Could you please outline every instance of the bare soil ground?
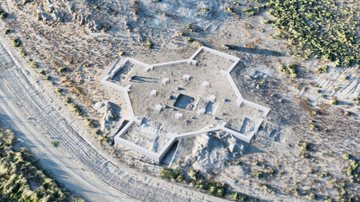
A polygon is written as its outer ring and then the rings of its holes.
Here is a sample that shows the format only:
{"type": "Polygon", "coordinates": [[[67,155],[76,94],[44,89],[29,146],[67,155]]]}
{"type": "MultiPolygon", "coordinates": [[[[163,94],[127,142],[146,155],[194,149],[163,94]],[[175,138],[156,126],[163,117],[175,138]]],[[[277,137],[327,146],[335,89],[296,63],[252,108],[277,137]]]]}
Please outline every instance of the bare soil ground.
{"type": "MultiPolygon", "coordinates": [[[[100,121],[103,115],[94,109],[94,104],[106,99],[122,107],[123,99],[119,93],[106,89],[100,84],[100,80],[119,56],[125,54],[150,63],[162,62],[188,58],[201,43],[211,47],[240,57],[242,61],[233,75],[245,99],[270,107],[272,110],[252,144],[244,144],[241,155],[236,158],[224,158],[220,161],[212,161],[222,171],[212,175],[204,169],[204,174],[214,179],[228,183],[236,190],[266,200],[323,200],[330,199],[336,201],[347,199],[359,200],[360,189],[358,176],[349,175],[345,171],[353,161],[358,161],[360,157],[360,106],[358,101],[360,94],[360,76],[358,67],[336,68],[332,64],[319,59],[306,60],[289,54],[291,48],[286,41],[274,38],[276,31],[269,25],[264,24],[265,15],[248,17],[236,10],[234,15],[227,12],[227,6],[231,5],[232,1],[205,1],[201,4],[195,4],[191,1],[167,1],[157,2],[148,0],[140,1],[32,1],[14,1],[6,0],[0,3],[0,7],[9,13],[9,17],[0,23],[2,30],[9,29],[8,37],[12,39],[20,38],[22,45],[19,50],[29,61],[30,65],[36,62],[36,79],[50,79],[49,88],[57,91],[60,87],[62,99],[70,96],[74,102],[80,105],[86,116],[100,121]],[[281,71],[280,65],[296,64],[299,71],[299,78],[293,78],[281,71]],[[325,65],[330,65],[328,73],[319,73],[317,69],[325,65]],[[224,49],[224,44],[233,45],[231,50],[224,49]],[[60,71],[60,67],[67,67],[66,71],[60,71]],[[352,160],[342,157],[349,154],[352,160]]],[[[111,150],[117,161],[158,177],[160,167],[146,163],[146,159],[122,148],[119,152],[111,150]]],[[[95,135],[88,139],[109,137],[121,124],[117,121],[110,130],[100,131],[102,135],[95,135]]],[[[184,156],[176,155],[179,160],[186,158],[186,151],[191,151],[190,145],[196,147],[197,141],[187,144],[180,144],[179,151],[184,151],[184,156]]],[[[192,159],[182,169],[187,170],[193,163],[198,169],[206,167],[198,159],[192,159]]],[[[210,144],[204,148],[211,156],[220,149],[212,149],[210,144]]],[[[78,117],[77,123],[79,130],[86,121],[78,117]]],[[[99,131],[91,128],[92,134],[99,131]]],[[[171,166],[178,167],[183,164],[175,164],[171,166]]],[[[106,148],[111,148],[106,144],[102,144],[106,148]]],[[[359,168],[354,172],[359,173],[359,168]]]]}
{"type": "MultiPolygon", "coordinates": [[[[156,177],[145,175],[134,169],[130,169],[112,158],[109,153],[90,137],[83,134],[88,134],[80,129],[81,135],[76,129],[77,120],[71,119],[71,116],[66,116],[68,109],[60,104],[44,93],[44,89],[48,87],[41,85],[43,82],[35,83],[31,78],[31,74],[24,69],[16,65],[12,58],[1,44],[0,48],[1,56],[10,62],[5,65],[1,65],[1,83],[0,94],[4,99],[0,109],[9,116],[1,116],[1,124],[7,124],[3,127],[13,128],[19,125],[26,128],[28,127],[29,131],[19,130],[20,136],[26,136],[26,140],[31,141],[24,144],[27,146],[34,144],[50,144],[50,140],[55,140],[59,141],[59,149],[48,147],[46,148],[52,151],[44,151],[42,146],[42,151],[37,153],[40,156],[48,155],[53,159],[43,160],[44,168],[52,168],[51,164],[55,162],[60,165],[54,166],[59,172],[50,172],[56,179],[60,179],[66,187],[75,193],[85,195],[87,200],[98,200],[100,195],[110,201],[124,200],[129,201],[136,199],[144,201],[165,201],[169,199],[170,195],[176,193],[181,194],[170,197],[179,201],[190,200],[200,201],[204,200],[213,201],[217,201],[220,199],[198,192],[194,192],[185,187],[181,187],[165,181],[157,179],[156,177]],[[70,174],[73,178],[74,176],[83,187],[79,187],[70,179],[70,183],[60,178],[70,174]],[[25,116],[31,123],[21,124],[25,116]],[[35,133],[45,139],[40,141],[38,137],[34,138],[35,133]],[[84,189],[88,192],[96,192],[92,194],[84,193],[84,189]],[[172,189],[167,193],[165,193],[165,189],[172,189]],[[84,169],[86,173],[78,174],[84,169]],[[11,121],[19,122],[13,125],[11,121]],[[45,134],[42,134],[38,132],[43,130],[45,134]],[[76,171],[69,171],[69,167],[76,171]],[[96,189],[97,186],[106,187],[96,189]],[[62,172],[64,172],[64,176],[60,176],[62,172]],[[84,180],[84,178],[89,177],[90,179],[84,180]],[[174,188],[179,191],[173,191],[174,188]],[[15,120],[7,120],[12,118],[15,120]],[[73,125],[70,121],[74,121],[73,125]],[[23,134],[27,131],[27,135],[23,134]]],[[[141,167],[145,169],[148,167],[141,167]]]]}

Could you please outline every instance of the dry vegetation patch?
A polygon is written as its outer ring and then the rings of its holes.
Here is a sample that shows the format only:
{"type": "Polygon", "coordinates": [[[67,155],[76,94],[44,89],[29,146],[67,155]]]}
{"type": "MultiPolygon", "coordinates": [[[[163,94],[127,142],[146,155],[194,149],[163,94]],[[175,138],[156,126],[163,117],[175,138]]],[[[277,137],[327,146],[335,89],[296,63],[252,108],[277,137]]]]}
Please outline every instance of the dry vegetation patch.
{"type": "Polygon", "coordinates": [[[17,140],[13,132],[9,130],[0,129],[0,201],[75,201],[83,201],[82,199],[74,197],[67,191],[60,187],[54,180],[50,178],[41,170],[36,165],[36,161],[31,154],[26,149],[17,147],[17,140]]]}

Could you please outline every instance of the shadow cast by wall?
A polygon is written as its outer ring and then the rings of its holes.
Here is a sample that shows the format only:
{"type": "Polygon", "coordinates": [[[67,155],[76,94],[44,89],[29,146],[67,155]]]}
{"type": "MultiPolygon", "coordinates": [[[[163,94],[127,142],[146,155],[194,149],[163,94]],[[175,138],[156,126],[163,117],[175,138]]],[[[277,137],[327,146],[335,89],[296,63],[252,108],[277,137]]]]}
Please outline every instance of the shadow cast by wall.
{"type": "Polygon", "coordinates": [[[248,48],[234,45],[229,45],[227,44],[224,46],[230,50],[232,50],[242,52],[253,54],[258,54],[262,55],[271,56],[281,57],[286,56],[286,54],[282,52],[275,51],[266,49],[248,48]]]}

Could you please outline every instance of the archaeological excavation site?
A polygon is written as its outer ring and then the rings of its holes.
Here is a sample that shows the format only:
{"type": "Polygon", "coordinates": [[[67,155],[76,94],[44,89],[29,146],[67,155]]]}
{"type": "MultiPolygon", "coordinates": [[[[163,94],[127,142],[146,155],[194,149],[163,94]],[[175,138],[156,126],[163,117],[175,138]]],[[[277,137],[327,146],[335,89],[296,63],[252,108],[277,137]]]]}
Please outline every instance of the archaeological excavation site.
{"type": "Polygon", "coordinates": [[[190,138],[200,135],[215,133],[219,131],[229,134],[240,140],[249,143],[268,114],[270,109],[247,100],[243,98],[231,75],[234,68],[238,65],[240,58],[205,47],[201,47],[188,59],[167,62],[155,64],[148,64],[129,57],[115,64],[104,79],[102,83],[110,88],[119,88],[126,98],[126,104],[122,113],[122,124],[114,138],[115,146],[124,145],[129,148],[148,157],[159,165],[162,159],[172,147],[176,143],[181,139],[190,138]]]}
{"type": "Polygon", "coordinates": [[[263,202],[267,201],[360,202],[360,85],[359,0],[200,0],[0,0],[0,201],[111,202],[143,201],[150,202],[220,202],[224,201],[263,202]]]}

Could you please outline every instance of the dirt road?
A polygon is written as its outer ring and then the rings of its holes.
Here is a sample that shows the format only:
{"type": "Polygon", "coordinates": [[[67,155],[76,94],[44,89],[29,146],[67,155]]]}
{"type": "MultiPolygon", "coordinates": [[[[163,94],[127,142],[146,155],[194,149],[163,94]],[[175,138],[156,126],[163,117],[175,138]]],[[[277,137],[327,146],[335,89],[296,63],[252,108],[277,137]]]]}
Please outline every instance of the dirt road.
{"type": "Polygon", "coordinates": [[[135,201],[134,199],[123,193],[113,188],[100,180],[90,171],[73,158],[62,148],[56,148],[51,144],[51,140],[30,115],[24,109],[28,105],[19,104],[26,102],[27,98],[22,99],[16,96],[20,93],[24,93],[29,92],[29,96],[33,93],[38,93],[34,90],[30,90],[31,86],[26,87],[22,81],[26,80],[22,73],[11,60],[7,60],[6,52],[1,45],[0,47],[0,121],[5,127],[9,127],[14,130],[22,145],[30,149],[32,153],[36,156],[43,169],[54,177],[63,185],[68,189],[77,193],[88,200],[95,201],[99,201],[103,200],[108,201],[135,201]],[[18,91],[14,95],[14,89],[24,87],[24,89],[18,91]]]}
{"type": "Polygon", "coordinates": [[[171,183],[162,180],[131,169],[110,160],[99,148],[95,148],[93,144],[89,144],[66,120],[59,111],[61,107],[57,106],[55,102],[46,95],[44,89],[35,83],[32,77],[24,68],[20,67],[15,55],[9,55],[10,51],[0,44],[0,120],[15,130],[25,146],[29,147],[40,160],[45,169],[50,172],[53,176],[67,188],[79,194],[90,201],[130,201],[134,198],[144,201],[221,201],[221,199],[217,198],[171,183]],[[59,147],[55,148],[51,144],[52,139],[61,142],[59,147]]]}

